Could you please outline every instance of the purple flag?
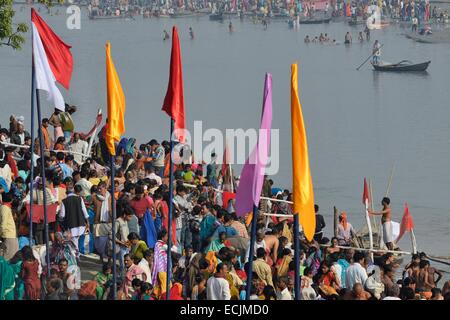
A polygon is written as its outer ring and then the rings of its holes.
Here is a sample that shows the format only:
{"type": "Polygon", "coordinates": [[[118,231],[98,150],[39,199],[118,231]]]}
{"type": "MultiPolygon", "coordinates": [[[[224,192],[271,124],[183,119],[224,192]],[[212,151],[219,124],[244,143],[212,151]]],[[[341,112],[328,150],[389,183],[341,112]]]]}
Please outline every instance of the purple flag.
{"type": "Polygon", "coordinates": [[[239,217],[253,211],[253,205],[258,206],[259,204],[264,177],[265,169],[268,158],[268,153],[270,146],[270,135],[272,119],[272,75],[266,72],[265,81],[261,125],[257,144],[251,153],[244,166],[241,173],[239,186],[238,186],[236,194],[236,213],[239,217]]]}

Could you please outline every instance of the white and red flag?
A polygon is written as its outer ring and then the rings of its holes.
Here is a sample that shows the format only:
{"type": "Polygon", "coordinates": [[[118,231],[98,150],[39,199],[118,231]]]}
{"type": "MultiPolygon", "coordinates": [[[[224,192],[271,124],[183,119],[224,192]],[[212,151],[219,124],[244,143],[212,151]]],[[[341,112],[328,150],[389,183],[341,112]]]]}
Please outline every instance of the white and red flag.
{"type": "Polygon", "coordinates": [[[73,67],[73,59],[70,50],[71,47],[62,41],[36,12],[32,7],[31,13],[32,31],[33,60],[35,75],[35,80],[36,88],[48,92],[48,101],[51,101],[54,107],[65,112],[65,106],[64,99],[56,84],[57,81],[67,89],[69,88],[73,67]]]}

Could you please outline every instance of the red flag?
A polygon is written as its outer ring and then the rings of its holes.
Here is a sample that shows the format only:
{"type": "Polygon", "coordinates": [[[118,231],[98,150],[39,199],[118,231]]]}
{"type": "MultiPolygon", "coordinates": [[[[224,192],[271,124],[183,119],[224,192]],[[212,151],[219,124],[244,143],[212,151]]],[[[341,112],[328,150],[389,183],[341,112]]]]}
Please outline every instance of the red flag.
{"type": "MultiPolygon", "coordinates": [[[[167,90],[162,109],[164,111],[174,120],[175,126],[175,130],[185,129],[185,122],[184,103],[183,90],[182,69],[181,52],[178,35],[177,28],[173,27],[171,60],[169,81],[167,90]]],[[[176,135],[180,142],[184,142],[184,136],[180,133],[176,135]]]]}
{"type": "Polygon", "coordinates": [[[31,17],[32,23],[36,26],[44,48],[48,61],[48,62],[56,80],[67,89],[69,89],[71,76],[73,69],[73,59],[70,50],[71,46],[62,41],[36,12],[33,7],[31,10],[31,17]]]}
{"type": "Polygon", "coordinates": [[[414,223],[412,218],[409,212],[409,209],[407,203],[405,203],[404,212],[401,223],[400,228],[400,232],[395,242],[397,243],[401,238],[404,234],[404,233],[408,231],[409,233],[414,227],[414,223]]]}
{"type": "Polygon", "coordinates": [[[364,178],[364,188],[362,200],[363,204],[364,204],[368,207],[369,202],[370,198],[368,187],[366,180],[366,178],[364,178]]]}

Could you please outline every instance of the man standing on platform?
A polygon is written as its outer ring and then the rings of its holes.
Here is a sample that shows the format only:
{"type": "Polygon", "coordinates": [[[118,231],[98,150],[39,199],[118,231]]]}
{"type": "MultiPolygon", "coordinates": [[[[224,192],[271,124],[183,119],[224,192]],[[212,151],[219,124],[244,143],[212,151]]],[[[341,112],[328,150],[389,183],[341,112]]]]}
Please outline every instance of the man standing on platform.
{"type": "Polygon", "coordinates": [[[393,240],[394,242],[393,233],[393,229],[391,221],[391,216],[390,199],[386,197],[385,196],[382,200],[383,209],[381,212],[377,212],[369,211],[369,214],[374,215],[382,215],[382,220],[381,218],[383,229],[383,239],[385,243],[389,250],[393,250],[394,249],[393,240]]]}

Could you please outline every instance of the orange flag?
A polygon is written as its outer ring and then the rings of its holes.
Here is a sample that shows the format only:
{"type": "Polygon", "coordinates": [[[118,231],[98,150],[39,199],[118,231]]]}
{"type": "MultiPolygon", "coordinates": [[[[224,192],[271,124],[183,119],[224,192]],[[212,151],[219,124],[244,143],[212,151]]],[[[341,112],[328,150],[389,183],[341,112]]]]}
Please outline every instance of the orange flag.
{"type": "Polygon", "coordinates": [[[125,132],[125,128],[124,117],[126,105],[125,98],[118,75],[111,57],[110,48],[110,43],[107,41],[106,48],[106,69],[107,91],[107,99],[108,123],[106,131],[106,144],[110,154],[114,156],[116,154],[114,142],[119,142],[122,134],[125,132]]]}
{"type": "Polygon", "coordinates": [[[304,232],[306,238],[310,241],[313,239],[316,225],[316,220],[314,208],[314,196],[312,180],[310,169],[308,153],[307,137],[298,93],[297,72],[297,64],[291,64],[291,119],[292,141],[292,155],[293,177],[293,210],[295,214],[299,214],[299,220],[304,232]]]}

